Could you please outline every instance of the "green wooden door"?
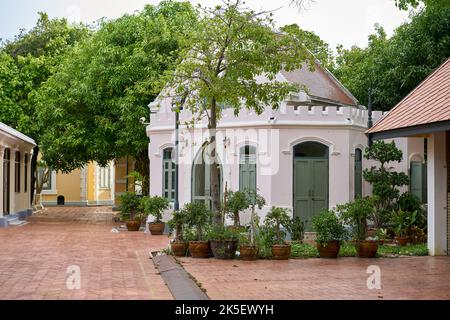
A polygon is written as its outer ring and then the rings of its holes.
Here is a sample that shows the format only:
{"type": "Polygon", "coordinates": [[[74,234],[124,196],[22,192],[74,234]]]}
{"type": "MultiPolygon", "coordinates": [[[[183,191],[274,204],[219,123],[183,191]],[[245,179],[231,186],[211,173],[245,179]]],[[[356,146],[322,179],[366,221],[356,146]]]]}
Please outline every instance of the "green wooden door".
{"type": "Polygon", "coordinates": [[[301,158],[295,158],[294,163],[294,215],[299,217],[305,222],[306,230],[311,232],[311,220],[316,215],[324,208],[328,207],[328,159],[301,158]]]}

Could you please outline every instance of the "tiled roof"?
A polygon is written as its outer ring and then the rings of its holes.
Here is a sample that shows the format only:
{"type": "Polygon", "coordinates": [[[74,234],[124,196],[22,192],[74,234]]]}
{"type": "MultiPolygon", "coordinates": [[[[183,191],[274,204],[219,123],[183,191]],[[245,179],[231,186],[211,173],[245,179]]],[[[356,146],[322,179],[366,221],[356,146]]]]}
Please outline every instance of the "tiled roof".
{"type": "Polygon", "coordinates": [[[291,72],[283,71],[281,73],[287,81],[301,85],[305,85],[308,89],[308,94],[311,96],[338,102],[347,105],[358,105],[358,101],[333,75],[317,63],[316,64],[314,70],[311,72],[306,64],[301,69],[295,70],[291,72]]]}
{"type": "Polygon", "coordinates": [[[443,64],[430,75],[400,102],[384,117],[373,127],[366,133],[374,133],[428,124],[450,120],[450,57],[443,64]]]}

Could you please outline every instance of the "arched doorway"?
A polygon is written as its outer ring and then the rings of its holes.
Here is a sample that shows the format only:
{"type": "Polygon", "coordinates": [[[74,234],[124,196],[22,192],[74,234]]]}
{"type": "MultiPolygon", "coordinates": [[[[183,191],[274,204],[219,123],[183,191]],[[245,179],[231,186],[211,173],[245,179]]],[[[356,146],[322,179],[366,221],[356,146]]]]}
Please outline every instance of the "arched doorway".
{"type": "MultiPolygon", "coordinates": [[[[211,161],[207,152],[206,151],[206,146],[203,146],[195,159],[193,163],[192,172],[192,202],[204,202],[210,210],[212,208],[211,185],[211,161]]],[[[219,169],[219,177],[218,175],[220,197],[222,198],[222,168],[219,162],[217,165],[219,169]]]]}
{"type": "Polygon", "coordinates": [[[295,146],[293,151],[294,155],[293,160],[294,171],[293,180],[293,198],[294,216],[300,217],[305,223],[305,231],[311,231],[311,219],[316,215],[324,208],[328,208],[329,182],[329,147],[320,143],[311,141],[302,143],[295,146]]]}

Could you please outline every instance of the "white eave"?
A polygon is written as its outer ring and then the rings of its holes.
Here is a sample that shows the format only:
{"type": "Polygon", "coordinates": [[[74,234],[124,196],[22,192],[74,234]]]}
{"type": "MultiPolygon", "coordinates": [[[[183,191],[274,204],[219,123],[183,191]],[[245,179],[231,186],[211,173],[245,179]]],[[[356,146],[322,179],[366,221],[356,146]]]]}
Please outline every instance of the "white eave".
{"type": "Polygon", "coordinates": [[[16,130],[8,126],[1,122],[0,123],[0,131],[1,131],[17,139],[21,140],[34,146],[36,146],[36,142],[31,138],[16,130]]]}

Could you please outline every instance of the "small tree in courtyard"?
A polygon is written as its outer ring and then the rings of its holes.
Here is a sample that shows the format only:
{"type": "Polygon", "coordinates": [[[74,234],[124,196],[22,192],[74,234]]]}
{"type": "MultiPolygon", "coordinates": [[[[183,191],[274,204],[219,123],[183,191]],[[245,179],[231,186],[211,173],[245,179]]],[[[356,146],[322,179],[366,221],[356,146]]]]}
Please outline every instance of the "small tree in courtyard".
{"type": "Polygon", "coordinates": [[[398,199],[400,192],[399,187],[409,184],[409,178],[405,173],[393,171],[387,166],[391,162],[401,163],[402,159],[402,151],[397,148],[393,140],[390,144],[380,140],[374,142],[371,146],[366,148],[365,153],[365,158],[379,162],[379,167],[372,166],[370,169],[365,169],[363,175],[365,180],[371,184],[373,188],[373,194],[375,197],[375,210],[371,218],[376,227],[380,227],[385,223],[389,221],[394,202],[398,199]]]}

